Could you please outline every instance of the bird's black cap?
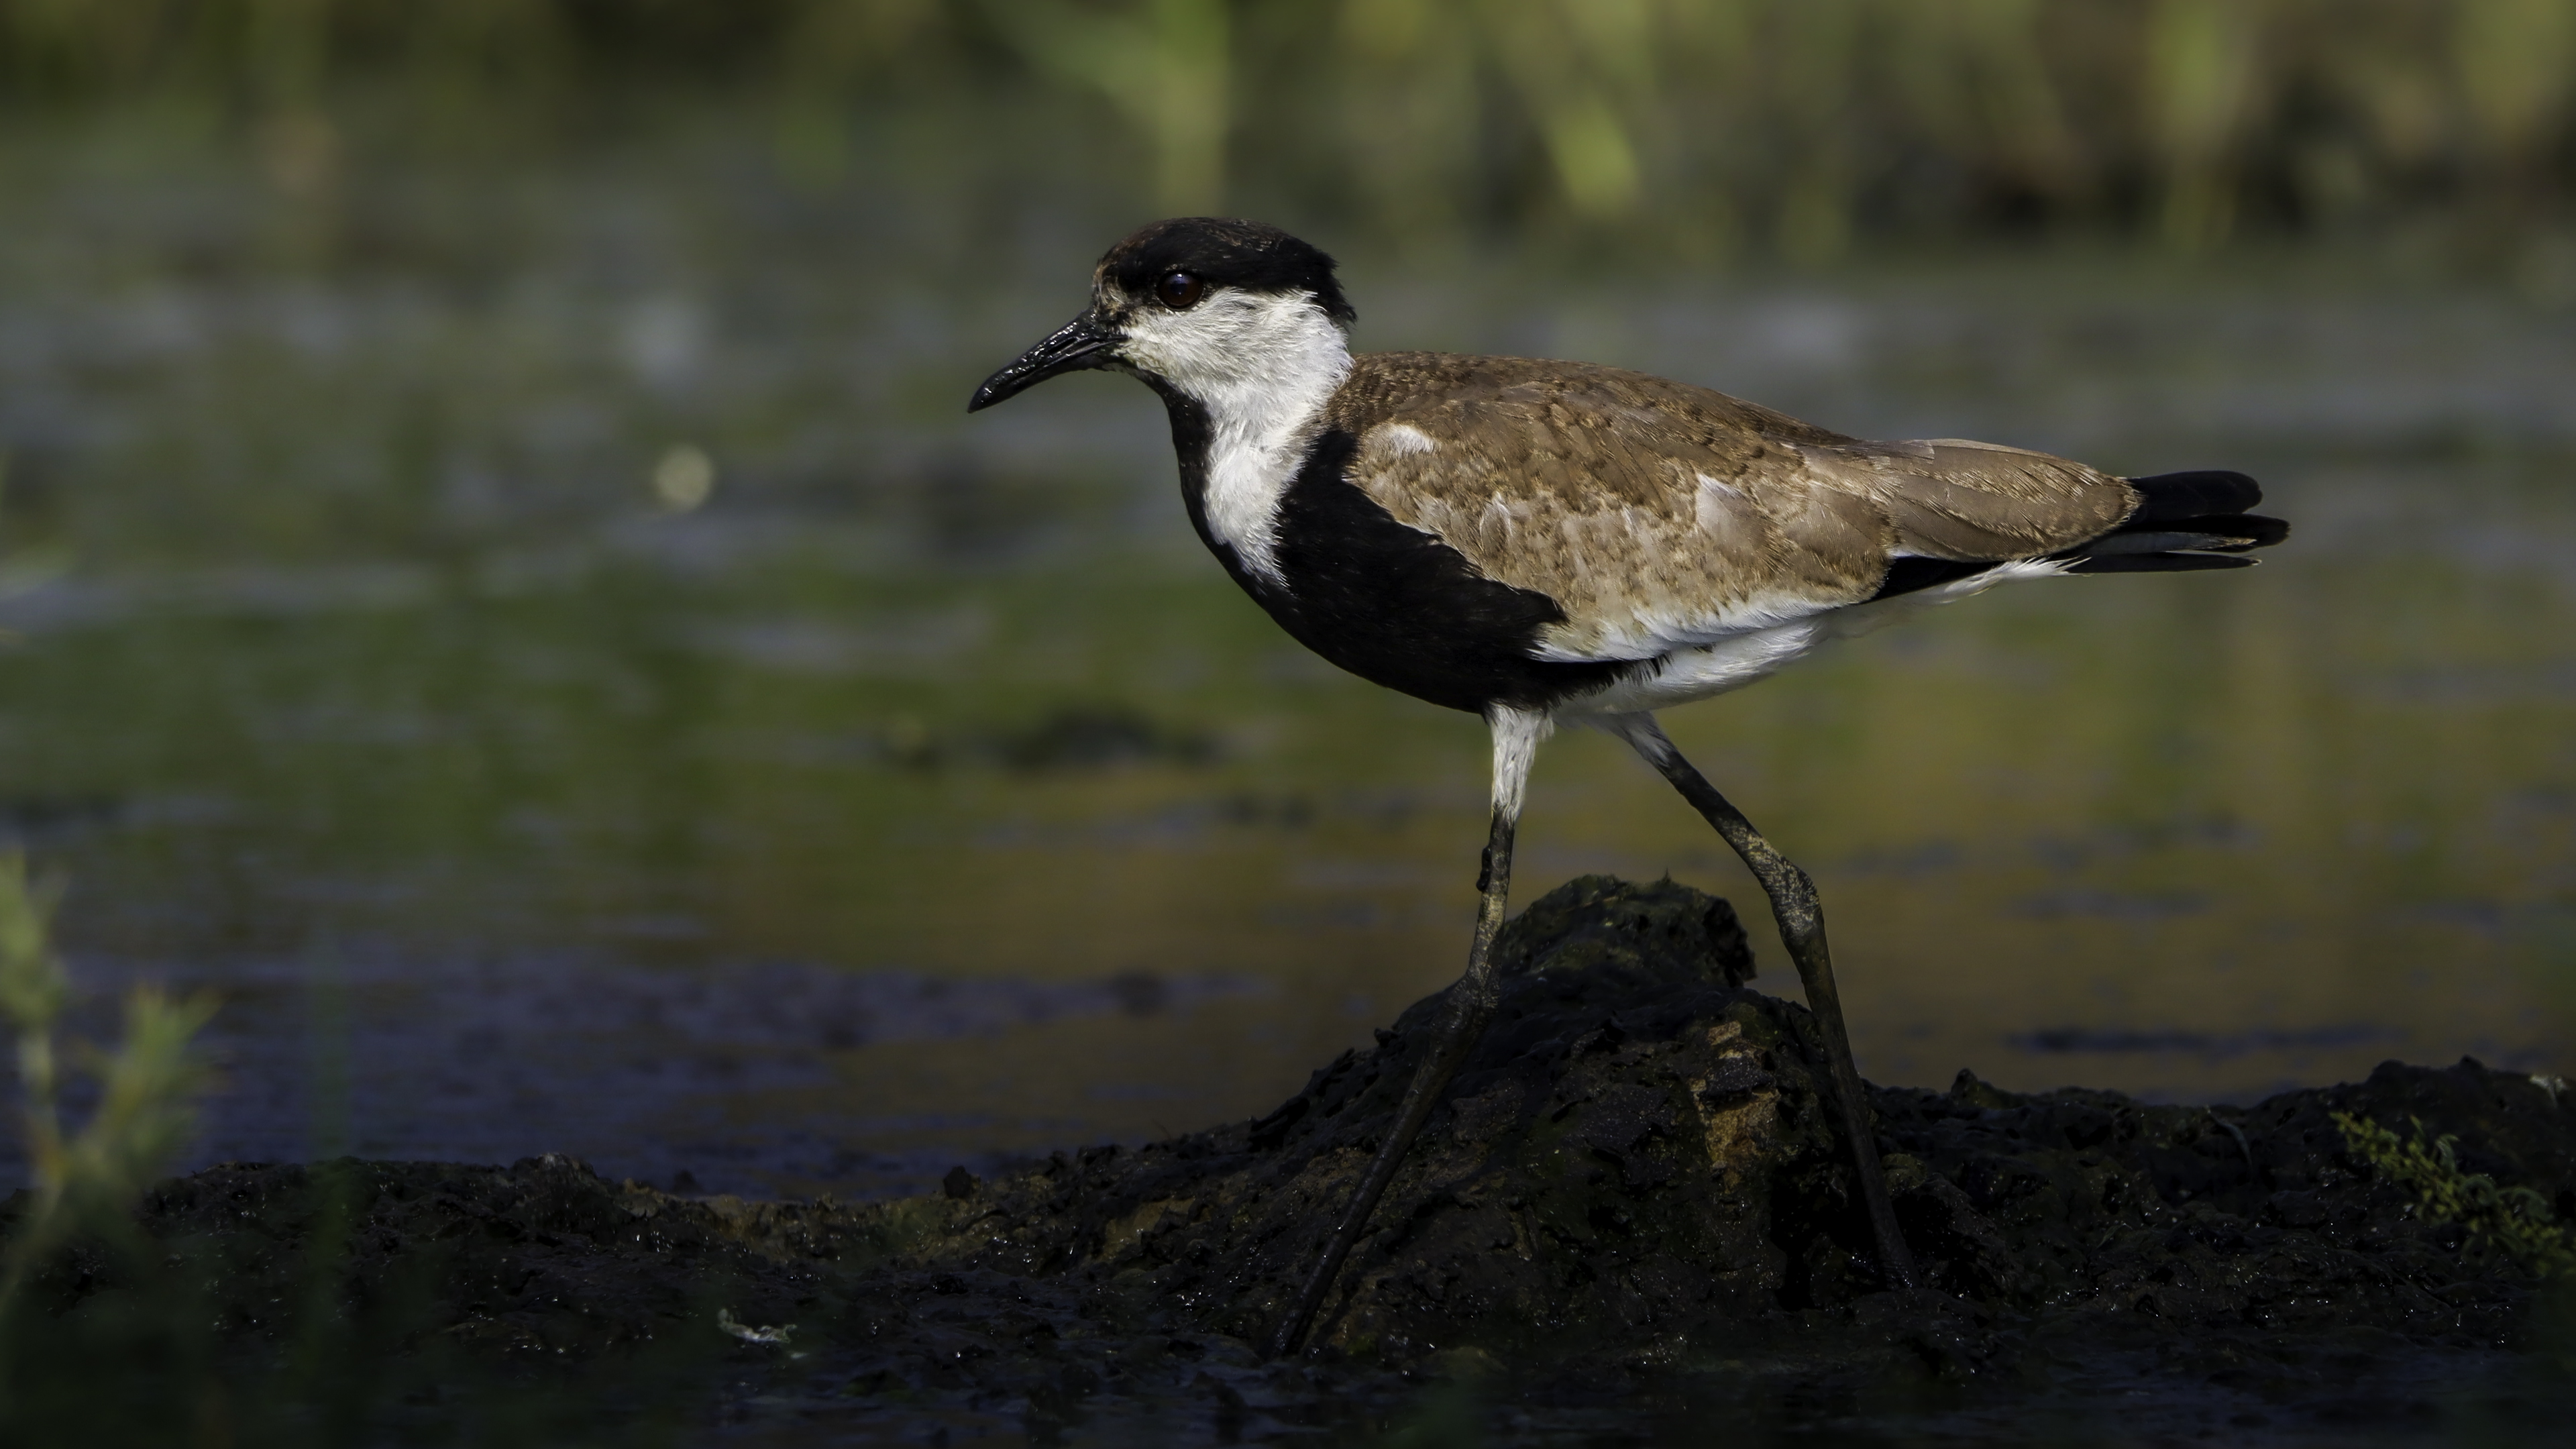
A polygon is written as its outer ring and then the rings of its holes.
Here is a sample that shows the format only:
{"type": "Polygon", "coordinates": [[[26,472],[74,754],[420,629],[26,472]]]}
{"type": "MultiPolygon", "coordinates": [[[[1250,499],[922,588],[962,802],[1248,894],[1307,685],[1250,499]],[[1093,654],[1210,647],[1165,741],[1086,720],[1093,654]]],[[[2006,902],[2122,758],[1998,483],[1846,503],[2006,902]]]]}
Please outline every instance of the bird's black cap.
{"type": "Polygon", "coordinates": [[[1258,292],[1310,292],[1330,317],[1346,326],[1356,319],[1335,278],[1335,262],[1330,255],[1276,227],[1248,220],[1193,217],[1162,220],[1145,226],[1117,244],[1101,260],[1098,273],[1132,297],[1147,297],[1160,279],[1174,272],[1190,273],[1211,286],[1230,286],[1258,292]]]}

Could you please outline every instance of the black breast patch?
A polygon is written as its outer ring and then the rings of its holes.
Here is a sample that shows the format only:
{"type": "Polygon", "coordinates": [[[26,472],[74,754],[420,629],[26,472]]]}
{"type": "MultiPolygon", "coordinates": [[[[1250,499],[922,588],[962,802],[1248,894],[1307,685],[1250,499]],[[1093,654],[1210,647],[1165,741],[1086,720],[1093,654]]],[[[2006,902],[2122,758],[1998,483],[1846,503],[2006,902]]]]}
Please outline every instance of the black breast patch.
{"type": "Polygon", "coordinates": [[[1402,524],[1344,476],[1359,443],[1351,432],[1336,430],[1326,433],[1286,492],[1276,523],[1275,557],[1288,588],[1246,576],[1222,548],[1238,579],[1290,634],[1330,662],[1363,678],[1438,705],[1480,713],[1493,703],[1539,709],[1604,686],[1629,666],[1621,663],[1579,664],[1539,660],[1529,653],[1541,630],[1566,618],[1552,598],[1489,579],[1439,538],[1402,524]]]}

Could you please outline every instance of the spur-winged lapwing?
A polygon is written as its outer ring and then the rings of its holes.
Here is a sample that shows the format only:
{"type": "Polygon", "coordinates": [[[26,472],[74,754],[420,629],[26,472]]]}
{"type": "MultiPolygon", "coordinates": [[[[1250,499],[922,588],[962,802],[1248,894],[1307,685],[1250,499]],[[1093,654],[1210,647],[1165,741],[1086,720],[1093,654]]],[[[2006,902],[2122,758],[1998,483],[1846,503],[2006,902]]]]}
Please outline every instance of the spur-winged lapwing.
{"type": "Polygon", "coordinates": [[[1352,355],[1345,336],[1354,319],[1327,254],[1266,224],[1193,217],[1154,223],[1117,244],[1095,268],[1091,307],[982,383],[968,410],[981,410],[1065,371],[1101,368],[1139,377],[1167,404],[1189,519],[1226,569],[1294,638],[1348,672],[1430,702],[1483,715],[1493,742],[1491,824],[1467,969],[1447,994],[1438,1036],[1332,1239],[1270,1341],[1273,1353],[1292,1352],[1437,1098],[1483,1030],[1497,998],[1489,953],[1504,915],[1515,827],[1534,750],[1560,721],[1596,725],[1627,741],[1712,824],[1762,884],[1815,1014],[1886,1282],[1910,1287],[1914,1272],[1885,1187],[1867,1098],[1852,1061],[1814,886],[1673,748],[1652,712],[1750,684],[1836,639],[2008,582],[2069,574],[2243,567],[2237,552],[2281,541],[2286,524],[2247,513],[2261,491],[2241,473],[2210,471],[2126,479],[2034,451],[1960,440],[1877,442],[1849,438],[1720,393],[1601,365],[1413,352],[1352,355]]]}

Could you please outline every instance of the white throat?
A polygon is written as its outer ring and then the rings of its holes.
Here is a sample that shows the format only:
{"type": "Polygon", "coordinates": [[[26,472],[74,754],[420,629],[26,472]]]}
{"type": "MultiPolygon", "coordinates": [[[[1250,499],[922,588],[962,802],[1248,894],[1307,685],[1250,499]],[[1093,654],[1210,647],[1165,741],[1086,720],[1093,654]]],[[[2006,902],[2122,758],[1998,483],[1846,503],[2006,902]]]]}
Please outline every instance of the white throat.
{"type": "Polygon", "coordinates": [[[1275,583],[1286,584],[1276,558],[1277,516],[1283,495],[1310,452],[1321,427],[1323,407],[1353,366],[1343,331],[1307,294],[1271,295],[1220,287],[1187,311],[1173,312],[1146,305],[1133,312],[1121,352],[1127,361],[1162,378],[1208,411],[1210,427],[1203,511],[1210,534],[1233,548],[1244,570],[1275,583]]]}

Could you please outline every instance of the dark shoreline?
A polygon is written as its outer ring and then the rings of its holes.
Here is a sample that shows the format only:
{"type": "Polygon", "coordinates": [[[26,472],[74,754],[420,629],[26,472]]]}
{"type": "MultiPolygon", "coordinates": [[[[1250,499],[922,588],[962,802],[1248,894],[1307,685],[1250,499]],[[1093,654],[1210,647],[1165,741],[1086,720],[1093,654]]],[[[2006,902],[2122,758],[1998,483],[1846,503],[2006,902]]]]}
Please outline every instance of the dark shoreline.
{"type": "Polygon", "coordinates": [[[1321,1237],[1408,1073],[1427,1002],[1267,1116],[1132,1149],[1087,1149],[987,1183],[959,1171],[937,1196],[853,1205],[680,1198],[549,1156],[504,1168],[381,1162],[215,1166],[152,1191],[136,1242],[87,1244],[32,1285],[53,1328],[10,1344],[19,1418],[43,1421],[48,1391],[123,1358],[139,1373],[207,1377],[200,1407],[235,1442],[267,1442],[331,1402],[370,1441],[461,1424],[580,1422],[775,1442],[1226,1441],[1313,1430],[1360,1440],[1401,1425],[1458,1442],[1687,1441],[1721,1423],[1736,1437],[1832,1431],[1860,1442],[2457,1442],[2522,1442],[2564,1425],[2576,1344],[2563,1300],[2455,1227],[2422,1221],[2409,1194],[2351,1154],[2331,1114],[2458,1136],[2461,1169],[2534,1189],[2576,1220],[2576,1107],[2535,1079],[2485,1068],[2384,1065],[2363,1083],[2285,1093],[2250,1108],[2150,1106],[2104,1091],[2005,1094],[1964,1073],[1949,1091],[1874,1090],[1902,1222],[1932,1285],[1909,1295],[1881,1291],[1824,1102],[1806,1012],[1744,988],[1751,964],[1731,909],[1684,887],[1582,878],[1533,904],[1504,937],[1504,1011],[1429,1127],[1298,1362],[1262,1363],[1251,1349],[1321,1237]]]}

